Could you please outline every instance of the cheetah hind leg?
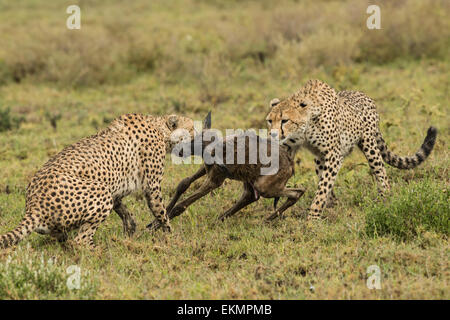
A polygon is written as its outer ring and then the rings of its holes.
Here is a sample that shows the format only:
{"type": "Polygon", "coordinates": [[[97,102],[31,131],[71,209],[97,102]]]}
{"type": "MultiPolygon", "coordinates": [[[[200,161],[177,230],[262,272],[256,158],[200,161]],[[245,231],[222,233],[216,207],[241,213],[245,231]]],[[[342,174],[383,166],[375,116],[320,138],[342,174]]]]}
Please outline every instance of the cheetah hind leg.
{"type": "Polygon", "coordinates": [[[73,244],[77,245],[78,246],[87,246],[88,248],[92,250],[96,248],[93,238],[101,222],[89,223],[91,222],[86,222],[81,225],[81,226],[77,235],[73,240],[73,244]]]}
{"type": "Polygon", "coordinates": [[[375,177],[377,181],[378,189],[380,196],[384,198],[385,193],[390,190],[390,186],[384,165],[383,159],[381,154],[377,147],[376,141],[374,137],[369,137],[360,142],[359,147],[363,152],[369,164],[372,173],[375,177]]]}
{"type": "Polygon", "coordinates": [[[101,223],[109,216],[113,207],[112,199],[99,208],[96,211],[95,207],[92,215],[91,215],[89,220],[85,220],[81,222],[81,226],[77,235],[73,240],[73,243],[77,245],[83,245],[88,247],[91,249],[95,249],[96,247],[93,239],[96,232],[101,223]]]}
{"type": "Polygon", "coordinates": [[[333,189],[331,192],[327,201],[326,207],[328,208],[332,208],[336,206],[339,202],[339,201],[336,196],[333,189]]]}
{"type": "Polygon", "coordinates": [[[66,231],[59,231],[57,232],[52,232],[51,235],[53,237],[60,243],[66,242],[68,238],[68,235],[66,231]]]}
{"type": "Polygon", "coordinates": [[[133,215],[120,200],[116,202],[113,209],[119,215],[122,220],[124,233],[129,236],[131,236],[135,233],[136,229],[136,223],[133,215]]]}

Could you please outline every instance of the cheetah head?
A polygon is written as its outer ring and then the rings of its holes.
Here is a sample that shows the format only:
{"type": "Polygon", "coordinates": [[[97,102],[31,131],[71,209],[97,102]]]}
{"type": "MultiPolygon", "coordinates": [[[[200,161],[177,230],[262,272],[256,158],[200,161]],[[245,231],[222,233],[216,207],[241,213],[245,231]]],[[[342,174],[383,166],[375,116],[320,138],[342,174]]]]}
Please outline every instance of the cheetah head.
{"type": "Polygon", "coordinates": [[[289,97],[281,101],[278,99],[272,99],[270,103],[270,111],[266,118],[269,130],[277,130],[280,139],[284,139],[289,135],[294,133],[299,134],[304,134],[309,126],[311,121],[323,114],[327,107],[332,103],[336,101],[337,97],[335,90],[320,80],[309,80],[301,89],[289,97]]]}
{"type": "Polygon", "coordinates": [[[211,110],[203,121],[202,126],[202,130],[198,132],[195,132],[195,136],[190,139],[183,139],[181,143],[177,143],[174,147],[172,151],[172,155],[179,157],[184,158],[188,157],[192,155],[202,156],[204,149],[210,142],[203,139],[203,135],[209,130],[211,129],[211,110]],[[198,151],[202,151],[199,155],[198,151]]]}
{"type": "MultiPolygon", "coordinates": [[[[168,144],[168,149],[172,150],[176,146],[182,145],[186,143],[190,143],[195,140],[195,135],[202,134],[195,131],[194,121],[192,119],[181,116],[174,115],[170,115],[166,117],[166,124],[170,132],[170,140],[168,144]]],[[[207,116],[203,122],[203,129],[211,129],[211,112],[209,112],[207,116]]]]}
{"type": "Polygon", "coordinates": [[[168,141],[167,148],[169,152],[176,144],[186,140],[189,140],[194,137],[194,121],[190,118],[178,115],[172,115],[168,115],[164,117],[165,125],[163,129],[166,133],[167,139],[168,141]]]}

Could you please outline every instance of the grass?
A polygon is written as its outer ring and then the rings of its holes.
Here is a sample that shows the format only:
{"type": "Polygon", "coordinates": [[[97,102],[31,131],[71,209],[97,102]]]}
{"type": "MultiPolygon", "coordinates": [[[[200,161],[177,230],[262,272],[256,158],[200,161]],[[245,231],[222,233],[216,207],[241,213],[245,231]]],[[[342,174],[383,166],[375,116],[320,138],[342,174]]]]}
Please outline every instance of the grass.
{"type": "Polygon", "coordinates": [[[72,282],[71,277],[76,275],[73,267],[69,266],[66,267],[64,262],[59,261],[57,255],[46,259],[43,253],[34,252],[30,254],[29,250],[29,246],[20,248],[8,257],[5,262],[0,265],[0,296],[4,299],[57,299],[62,296],[83,299],[95,297],[96,289],[96,284],[92,281],[87,272],[80,272],[80,280],[79,284],[72,282]],[[70,284],[75,284],[71,287],[70,288],[70,284]]]}
{"type": "Polygon", "coordinates": [[[25,119],[22,117],[17,117],[11,116],[11,112],[10,108],[0,108],[0,132],[9,130],[16,129],[20,126],[20,123],[25,119]]]}
{"type": "Polygon", "coordinates": [[[420,235],[425,231],[429,231],[449,236],[450,230],[450,210],[449,193],[447,189],[442,189],[442,185],[433,181],[424,179],[423,181],[417,182],[413,182],[405,186],[399,185],[395,188],[394,193],[387,201],[387,203],[372,203],[369,199],[369,207],[367,210],[366,231],[368,235],[376,237],[379,236],[390,235],[399,240],[409,240],[420,235]]]}
{"type": "MultiPolygon", "coordinates": [[[[18,224],[24,213],[26,188],[34,172],[63,147],[104,127],[116,116],[130,112],[156,114],[181,113],[199,120],[211,109],[214,128],[264,128],[268,104],[271,98],[288,96],[309,78],[320,78],[338,89],[362,90],[375,100],[380,114],[382,133],[391,150],[399,154],[412,154],[422,143],[428,126],[435,125],[439,131],[435,148],[427,161],[414,170],[386,169],[393,189],[385,200],[379,199],[365,159],[358,150],[347,158],[336,182],[337,206],[326,211],[327,220],[311,228],[299,217],[310,205],[317,183],[311,154],[301,151],[292,184],[304,185],[308,190],[296,206],[287,212],[286,219],[267,224],[262,221],[271,209],[271,200],[260,200],[222,224],[217,222],[216,217],[239,198],[240,184],[232,182],[200,200],[174,221],[172,234],[148,233],[144,227],[153,219],[139,193],[124,200],[138,220],[138,231],[132,239],[124,236],[118,215],[112,214],[97,232],[95,240],[99,248],[94,253],[81,248],[66,248],[47,237],[33,234],[13,249],[0,251],[0,299],[145,299],[262,299],[449,299],[448,193],[449,189],[449,117],[448,2],[439,0],[427,7],[419,1],[401,1],[393,7],[382,6],[382,30],[365,30],[365,3],[358,1],[322,1],[288,2],[275,6],[270,1],[218,2],[185,0],[177,2],[135,1],[125,7],[118,1],[81,3],[82,27],[81,32],[65,30],[65,4],[28,0],[17,4],[0,4],[0,124],[0,233],[7,232],[18,224]],[[381,291],[366,288],[367,267],[375,264],[381,268],[381,291]],[[81,289],[69,290],[65,284],[70,275],[66,269],[73,264],[81,268],[81,289]]],[[[178,182],[198,169],[197,165],[173,165],[168,156],[163,187],[164,201],[169,201],[178,182]]]]}

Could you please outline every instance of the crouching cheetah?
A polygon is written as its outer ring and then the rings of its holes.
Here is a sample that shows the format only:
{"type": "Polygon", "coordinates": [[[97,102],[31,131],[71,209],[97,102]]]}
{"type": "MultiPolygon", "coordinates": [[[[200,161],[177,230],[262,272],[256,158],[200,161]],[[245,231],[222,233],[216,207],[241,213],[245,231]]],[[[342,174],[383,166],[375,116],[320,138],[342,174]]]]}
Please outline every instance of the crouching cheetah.
{"type": "Polygon", "coordinates": [[[166,231],[170,231],[170,226],[162,199],[160,184],[163,176],[164,162],[165,155],[185,136],[194,136],[194,124],[192,120],[183,116],[171,115],[158,117],[138,114],[127,114],[115,119],[107,128],[92,136],[85,138],[74,144],[65,148],[46,163],[33,177],[27,189],[25,217],[17,228],[0,237],[0,248],[5,248],[16,244],[27,235],[34,231],[41,234],[48,234],[55,237],[60,241],[66,241],[68,231],[79,227],[79,231],[73,243],[94,247],[93,237],[97,229],[113,210],[122,218],[124,231],[130,235],[134,233],[136,226],[133,216],[121,202],[124,197],[137,190],[142,190],[150,209],[166,231]]]}
{"type": "Polygon", "coordinates": [[[297,92],[283,101],[274,98],[271,102],[271,109],[266,119],[268,123],[269,129],[278,129],[284,145],[291,146],[303,145],[315,155],[316,171],[319,178],[319,184],[309,211],[308,219],[314,219],[319,218],[324,207],[333,196],[332,191],[333,185],[344,158],[350,153],[355,145],[361,149],[369,163],[370,169],[376,177],[379,189],[382,194],[390,188],[383,162],[400,169],[408,169],[416,167],[428,157],[434,146],[437,133],[436,128],[430,127],[421,148],[413,156],[403,157],[393,154],[387,147],[382,137],[379,127],[379,117],[373,100],[361,92],[351,91],[337,92],[324,82],[317,80],[310,80],[297,92]]]}

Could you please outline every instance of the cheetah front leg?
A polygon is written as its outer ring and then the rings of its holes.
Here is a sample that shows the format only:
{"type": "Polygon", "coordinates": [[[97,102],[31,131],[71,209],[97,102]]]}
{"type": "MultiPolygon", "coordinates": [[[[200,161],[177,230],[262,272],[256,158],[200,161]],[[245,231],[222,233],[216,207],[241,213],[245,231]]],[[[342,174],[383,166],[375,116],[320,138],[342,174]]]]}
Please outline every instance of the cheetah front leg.
{"type": "Polygon", "coordinates": [[[165,231],[171,231],[171,227],[169,221],[165,207],[163,203],[161,189],[160,185],[149,190],[145,191],[145,196],[148,205],[150,209],[154,215],[159,224],[163,229],[165,231]]]}
{"type": "Polygon", "coordinates": [[[321,214],[331,194],[334,183],[339,170],[342,164],[343,159],[340,153],[336,149],[335,151],[330,152],[324,157],[324,161],[323,170],[319,180],[318,188],[315,194],[313,202],[310,208],[308,216],[308,220],[317,219],[321,218],[321,214]]]}
{"type": "MultiPolygon", "coordinates": [[[[315,163],[315,171],[320,181],[321,176],[324,168],[325,162],[322,158],[323,157],[318,157],[314,159],[315,163]]],[[[326,205],[329,209],[330,208],[334,207],[337,203],[338,201],[336,197],[333,189],[332,189],[328,200],[327,201],[326,205]]]]}
{"type": "Polygon", "coordinates": [[[117,200],[114,204],[113,210],[119,215],[122,220],[124,233],[128,235],[128,236],[132,236],[135,232],[136,230],[136,223],[133,215],[126,207],[122,202],[121,200],[117,200]]]}

